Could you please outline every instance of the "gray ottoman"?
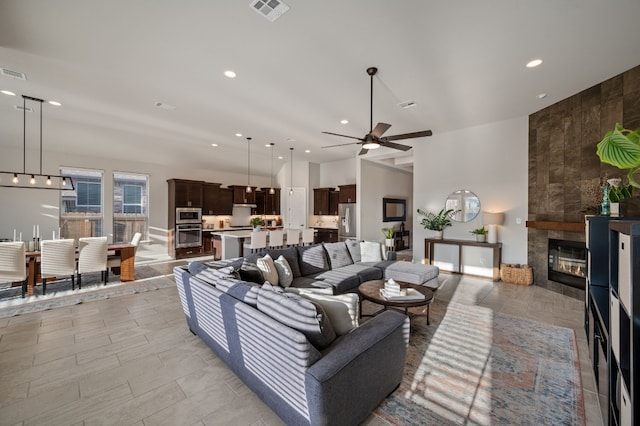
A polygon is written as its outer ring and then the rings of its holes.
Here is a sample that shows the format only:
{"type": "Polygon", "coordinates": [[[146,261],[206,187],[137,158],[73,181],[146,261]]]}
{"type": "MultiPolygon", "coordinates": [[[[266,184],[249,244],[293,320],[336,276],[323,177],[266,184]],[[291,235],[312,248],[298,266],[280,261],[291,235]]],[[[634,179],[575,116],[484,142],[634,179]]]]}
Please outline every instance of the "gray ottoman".
{"type": "Polygon", "coordinates": [[[405,261],[398,261],[386,267],[384,274],[385,279],[393,279],[398,281],[402,281],[414,284],[427,286],[432,289],[438,289],[438,280],[439,270],[438,266],[413,263],[405,261]]]}

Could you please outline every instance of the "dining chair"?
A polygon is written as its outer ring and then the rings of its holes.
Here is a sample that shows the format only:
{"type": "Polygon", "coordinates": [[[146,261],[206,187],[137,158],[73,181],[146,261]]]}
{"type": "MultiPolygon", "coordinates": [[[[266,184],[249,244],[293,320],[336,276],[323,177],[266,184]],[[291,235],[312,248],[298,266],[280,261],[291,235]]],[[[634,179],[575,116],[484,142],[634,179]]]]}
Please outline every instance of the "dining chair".
{"type": "Polygon", "coordinates": [[[78,239],[78,255],[77,280],[79,289],[81,289],[82,279],[82,273],[101,272],[101,278],[106,286],[108,280],[107,257],[107,237],[87,237],[78,239]]]}
{"type": "Polygon", "coordinates": [[[249,252],[254,253],[262,249],[266,248],[266,244],[267,232],[263,231],[251,231],[250,243],[246,243],[242,246],[244,246],[245,253],[248,249],[249,252]]]}
{"type": "Polygon", "coordinates": [[[46,295],[46,284],[48,278],[71,276],[72,289],[75,289],[76,255],[75,239],[62,239],[60,240],[45,240],[41,242],[41,250],[40,265],[43,289],[42,294],[46,295]]]}
{"type": "MultiPolygon", "coordinates": [[[[112,270],[116,274],[120,274],[121,259],[120,255],[117,255],[113,252],[109,252],[107,260],[107,268],[112,270]]],[[[141,240],[142,233],[136,232],[133,237],[130,243],[134,246],[134,257],[138,247],[141,240]]]]}
{"type": "Polygon", "coordinates": [[[300,244],[300,230],[298,229],[290,229],[290,228],[286,230],[286,238],[287,246],[292,247],[292,246],[296,246],[300,244]]]}
{"type": "Polygon", "coordinates": [[[284,231],[282,230],[273,230],[269,231],[269,240],[268,244],[269,248],[279,248],[283,247],[284,243],[284,231]]]}
{"type": "Polygon", "coordinates": [[[314,236],[315,230],[312,228],[306,228],[302,230],[302,238],[301,245],[312,244],[314,243],[314,236]]]}
{"type": "Polygon", "coordinates": [[[27,286],[27,273],[25,253],[26,254],[25,243],[20,241],[21,242],[0,242],[0,282],[22,282],[22,296],[24,299],[27,286]]]}

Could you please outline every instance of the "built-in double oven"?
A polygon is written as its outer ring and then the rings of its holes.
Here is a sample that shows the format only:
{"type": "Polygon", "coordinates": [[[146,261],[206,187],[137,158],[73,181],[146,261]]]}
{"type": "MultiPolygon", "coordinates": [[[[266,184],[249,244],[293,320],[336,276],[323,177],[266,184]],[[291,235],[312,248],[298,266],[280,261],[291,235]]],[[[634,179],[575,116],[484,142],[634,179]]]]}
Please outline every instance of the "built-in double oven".
{"type": "Polygon", "coordinates": [[[175,241],[175,248],[179,248],[200,247],[202,244],[202,212],[200,208],[176,208],[175,241]]]}

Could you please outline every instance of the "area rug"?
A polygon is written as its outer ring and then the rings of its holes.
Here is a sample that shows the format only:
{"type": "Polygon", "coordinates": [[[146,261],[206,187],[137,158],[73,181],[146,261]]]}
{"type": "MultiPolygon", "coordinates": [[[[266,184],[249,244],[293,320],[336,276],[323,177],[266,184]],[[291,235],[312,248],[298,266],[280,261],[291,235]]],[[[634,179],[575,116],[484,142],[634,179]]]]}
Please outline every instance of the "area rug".
{"type": "Polygon", "coordinates": [[[447,425],[451,424],[478,425],[511,424],[546,425],[585,425],[584,405],[575,331],[494,312],[487,308],[457,304],[434,303],[430,327],[421,317],[413,317],[407,361],[402,382],[399,388],[374,411],[375,415],[394,425],[447,425]]]}

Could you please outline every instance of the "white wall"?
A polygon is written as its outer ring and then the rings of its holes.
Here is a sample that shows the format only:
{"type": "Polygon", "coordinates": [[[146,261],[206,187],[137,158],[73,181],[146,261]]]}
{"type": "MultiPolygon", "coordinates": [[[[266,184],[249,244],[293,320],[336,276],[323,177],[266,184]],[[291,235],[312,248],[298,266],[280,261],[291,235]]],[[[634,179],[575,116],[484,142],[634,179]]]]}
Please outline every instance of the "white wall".
{"type": "Polygon", "coordinates": [[[359,238],[371,241],[377,241],[384,242],[384,237],[380,229],[392,227],[399,229],[400,222],[383,222],[382,199],[386,197],[407,199],[407,221],[405,225],[406,229],[411,229],[413,210],[412,198],[413,194],[413,177],[411,173],[360,158],[360,176],[358,197],[359,215],[359,238]]]}
{"type": "MultiPolygon", "coordinates": [[[[112,205],[109,201],[112,197],[112,177],[114,171],[142,173],[149,175],[150,237],[153,242],[162,243],[166,242],[168,211],[168,191],[167,180],[173,178],[182,178],[229,184],[246,184],[247,178],[246,174],[222,173],[212,169],[203,170],[176,168],[135,161],[117,161],[108,159],[85,157],[49,152],[44,152],[43,173],[59,174],[60,167],[71,167],[101,170],[104,172],[103,201],[104,231],[106,235],[112,235],[112,220],[113,214],[112,205]]],[[[39,224],[42,238],[51,238],[53,230],[58,230],[59,201],[60,195],[59,191],[50,190],[7,188],[0,188],[0,238],[13,238],[13,229],[23,233],[23,238],[31,238],[33,224],[39,224]]],[[[22,171],[22,163],[16,165],[15,158],[22,158],[22,152],[0,149],[0,171],[22,171]]],[[[263,176],[251,176],[252,185],[269,187],[271,178],[263,176]]],[[[28,152],[26,158],[39,158],[39,152],[28,152]]],[[[27,172],[36,171],[28,165],[27,172]]]]}
{"type": "Polygon", "coordinates": [[[324,163],[320,164],[320,181],[318,187],[331,187],[336,188],[338,185],[353,184],[357,181],[356,175],[358,158],[354,157],[355,158],[324,163]]]}
{"type": "MultiPolygon", "coordinates": [[[[448,133],[436,134],[425,141],[414,144],[414,174],[413,209],[422,208],[428,211],[438,212],[444,205],[447,196],[455,190],[466,189],[474,192],[480,199],[482,211],[505,212],[505,224],[499,227],[498,240],[503,243],[502,260],[508,263],[527,263],[527,235],[525,223],[527,217],[528,169],[528,117],[518,118],[464,129],[448,133]],[[522,224],[515,224],[518,217],[522,224]]],[[[413,240],[414,260],[424,259],[424,238],[433,236],[433,232],[425,230],[420,224],[422,216],[414,214],[413,240]]],[[[469,231],[483,225],[481,214],[469,223],[455,223],[444,231],[445,238],[474,239],[469,231]]]]}

